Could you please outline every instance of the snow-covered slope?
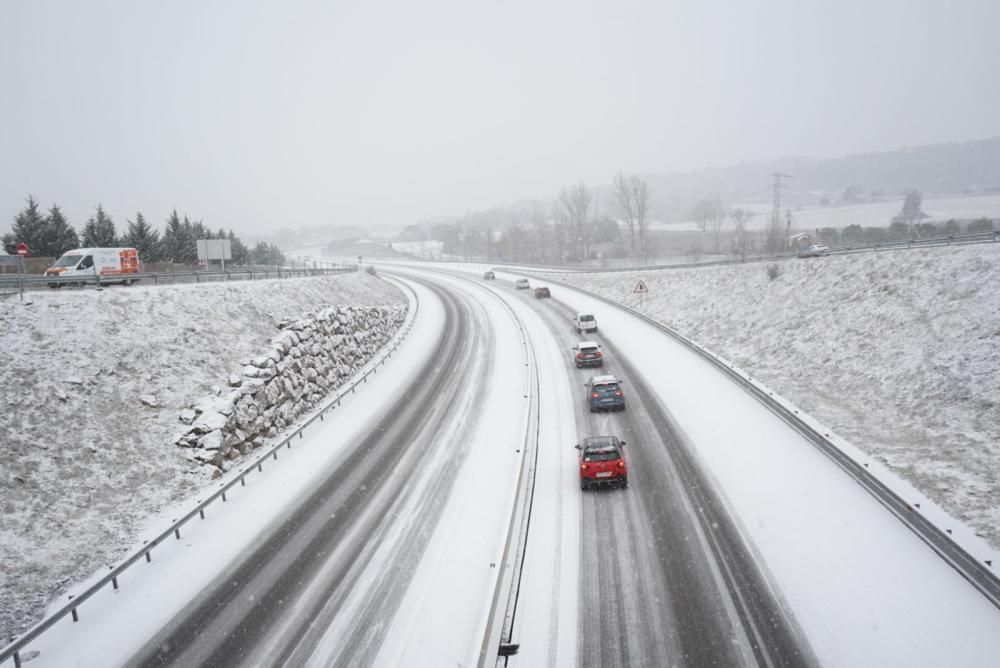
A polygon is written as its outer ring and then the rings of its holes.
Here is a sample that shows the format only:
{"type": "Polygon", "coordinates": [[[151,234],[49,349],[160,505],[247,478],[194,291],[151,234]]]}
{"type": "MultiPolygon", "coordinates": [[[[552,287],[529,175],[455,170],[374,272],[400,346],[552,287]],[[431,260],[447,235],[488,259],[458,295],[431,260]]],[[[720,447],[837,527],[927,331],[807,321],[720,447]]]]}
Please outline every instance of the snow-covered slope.
{"type": "MultiPolygon", "coordinates": [[[[985,245],[792,260],[775,265],[780,273],[772,280],[763,264],[621,273],[562,275],[563,280],[638,308],[640,298],[633,291],[640,277],[650,290],[643,300],[643,311],[743,368],[900,475],[955,516],[971,525],[995,547],[1000,547],[1000,245],[985,245]]],[[[725,406],[719,406],[720,419],[725,417],[725,406]]]]}
{"type": "Polygon", "coordinates": [[[183,427],[178,421],[178,411],[218,391],[231,372],[240,370],[240,360],[257,355],[277,332],[278,321],[298,317],[322,304],[372,306],[406,303],[404,296],[389,283],[364,273],[325,277],[222,284],[119,288],[35,293],[27,305],[10,296],[0,303],[0,341],[4,356],[0,369],[0,440],[3,460],[0,495],[0,638],[5,639],[36,621],[50,598],[71,583],[120,557],[147,519],[169,503],[186,498],[209,483],[214,468],[191,461],[190,452],[172,444],[183,427]],[[156,407],[143,404],[140,395],[153,395],[156,407]]]}

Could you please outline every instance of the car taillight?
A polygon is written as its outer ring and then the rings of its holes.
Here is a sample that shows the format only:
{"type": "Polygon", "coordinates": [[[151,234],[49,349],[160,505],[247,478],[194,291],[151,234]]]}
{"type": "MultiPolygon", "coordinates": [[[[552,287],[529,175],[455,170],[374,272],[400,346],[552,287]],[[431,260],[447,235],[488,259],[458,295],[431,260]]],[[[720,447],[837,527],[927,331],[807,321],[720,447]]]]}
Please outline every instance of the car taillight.
{"type": "Polygon", "coordinates": [[[591,398],[598,398],[599,396],[599,394],[597,393],[592,393],[591,398]]]}
{"type": "Polygon", "coordinates": [[[594,354],[598,357],[602,357],[603,355],[603,353],[599,351],[596,351],[594,354]]]}
{"type": "Polygon", "coordinates": [[[615,395],[619,397],[623,396],[621,391],[617,391],[616,390],[615,395]]]}
{"type": "Polygon", "coordinates": [[[618,463],[618,467],[620,468],[624,468],[625,466],[625,464],[623,460],[619,460],[618,463]]]}
{"type": "Polygon", "coordinates": [[[585,471],[589,468],[587,464],[582,464],[581,466],[581,470],[585,471]]]}
{"type": "Polygon", "coordinates": [[[576,355],[576,359],[583,359],[584,356],[583,353],[577,353],[576,355]]]}

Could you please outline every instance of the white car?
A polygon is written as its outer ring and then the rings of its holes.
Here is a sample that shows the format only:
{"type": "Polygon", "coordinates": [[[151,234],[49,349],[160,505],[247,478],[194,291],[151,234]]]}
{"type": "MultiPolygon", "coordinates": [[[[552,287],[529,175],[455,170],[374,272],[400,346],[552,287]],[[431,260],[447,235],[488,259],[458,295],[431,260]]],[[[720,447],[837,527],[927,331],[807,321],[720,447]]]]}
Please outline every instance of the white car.
{"type": "Polygon", "coordinates": [[[586,313],[578,313],[574,320],[574,327],[578,333],[591,332],[598,332],[598,327],[596,319],[592,314],[586,313]]]}
{"type": "Polygon", "coordinates": [[[826,254],[831,249],[827,246],[814,244],[799,253],[799,257],[818,257],[826,254]]]}
{"type": "Polygon", "coordinates": [[[522,278],[516,280],[514,284],[515,288],[519,290],[522,289],[529,289],[530,287],[529,280],[522,278]]]}

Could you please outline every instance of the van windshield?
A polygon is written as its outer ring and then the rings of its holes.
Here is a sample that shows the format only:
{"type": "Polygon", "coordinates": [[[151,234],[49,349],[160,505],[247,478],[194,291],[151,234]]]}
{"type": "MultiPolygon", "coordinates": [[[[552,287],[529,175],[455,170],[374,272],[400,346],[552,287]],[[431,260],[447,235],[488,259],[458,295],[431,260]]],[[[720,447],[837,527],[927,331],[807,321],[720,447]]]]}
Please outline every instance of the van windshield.
{"type": "Polygon", "coordinates": [[[80,260],[82,256],[78,254],[74,254],[72,255],[64,255],[55,263],[54,267],[72,267],[76,265],[80,260]]]}

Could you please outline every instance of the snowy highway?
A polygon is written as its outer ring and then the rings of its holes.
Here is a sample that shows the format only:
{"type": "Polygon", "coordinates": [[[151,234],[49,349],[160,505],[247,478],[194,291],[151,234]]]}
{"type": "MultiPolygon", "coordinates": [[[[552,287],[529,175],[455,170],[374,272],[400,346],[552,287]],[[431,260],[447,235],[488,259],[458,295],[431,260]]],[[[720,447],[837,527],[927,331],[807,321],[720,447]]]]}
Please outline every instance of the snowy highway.
{"type": "Polygon", "coordinates": [[[527,539],[510,630],[518,651],[501,666],[766,665],[990,665],[1000,653],[1000,613],[886,510],[797,433],[709,364],[636,317],[566,287],[552,285],[553,300],[538,300],[512,287],[514,275],[501,273],[493,283],[479,280],[483,267],[472,265],[442,271],[396,266],[384,269],[411,286],[420,301],[417,322],[395,358],[269,471],[254,479],[178,541],[159,548],[152,565],[131,569],[118,592],[102,591],[83,607],[81,623],[62,622],[32,645],[35,665],[495,665],[497,621],[507,603],[503,587],[513,560],[505,548],[508,534],[527,539]],[[629,488],[581,492],[574,443],[597,434],[614,434],[628,443],[629,488]],[[607,365],[601,371],[575,369],[570,349],[580,338],[570,325],[576,310],[595,312],[601,330],[585,337],[602,343],[607,365]],[[625,412],[591,414],[584,400],[584,381],[601,372],[624,378],[625,412]],[[534,477],[527,534],[513,524],[520,482],[528,469],[534,477]]]}

